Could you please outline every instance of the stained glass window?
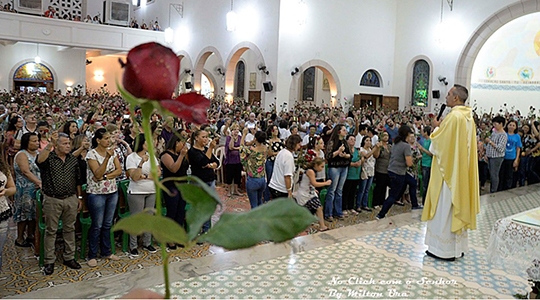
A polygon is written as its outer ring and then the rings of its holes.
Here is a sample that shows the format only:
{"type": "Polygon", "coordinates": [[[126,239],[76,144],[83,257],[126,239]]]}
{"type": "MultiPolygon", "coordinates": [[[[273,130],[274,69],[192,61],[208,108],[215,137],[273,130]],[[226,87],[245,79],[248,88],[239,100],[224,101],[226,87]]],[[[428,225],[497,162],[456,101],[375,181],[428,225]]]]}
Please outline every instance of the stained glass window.
{"type": "Polygon", "coordinates": [[[45,65],[32,62],[28,62],[19,66],[16,70],[14,74],[14,81],[26,81],[43,82],[47,83],[48,82],[53,82],[54,80],[52,73],[45,65]]]}
{"type": "Polygon", "coordinates": [[[239,61],[236,66],[236,71],[235,76],[236,74],[235,83],[235,96],[238,97],[243,98],[245,97],[244,93],[245,89],[245,65],[243,61],[239,61]]]}
{"type": "Polygon", "coordinates": [[[364,73],[361,79],[360,84],[361,86],[380,87],[380,80],[379,76],[375,70],[371,70],[371,69],[364,73]]]}
{"type": "Polygon", "coordinates": [[[430,67],[428,63],[424,60],[419,60],[415,62],[413,70],[412,93],[412,106],[427,107],[428,105],[430,67]]]}
{"type": "Polygon", "coordinates": [[[310,67],[303,72],[303,86],[302,99],[305,101],[313,101],[314,99],[315,85],[315,71],[316,71],[315,67],[310,67]]]}

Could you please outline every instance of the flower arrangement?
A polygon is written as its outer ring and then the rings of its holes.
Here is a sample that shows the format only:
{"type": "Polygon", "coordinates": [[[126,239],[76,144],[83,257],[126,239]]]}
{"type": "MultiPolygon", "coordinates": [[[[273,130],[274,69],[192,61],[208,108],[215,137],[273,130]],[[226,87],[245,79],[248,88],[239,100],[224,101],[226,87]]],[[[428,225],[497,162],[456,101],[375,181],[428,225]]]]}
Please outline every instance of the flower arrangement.
{"type": "MultiPolygon", "coordinates": [[[[162,208],[161,193],[156,192],[156,214],[138,213],[121,220],[112,229],[116,231],[121,230],[133,235],[138,235],[149,231],[160,244],[173,243],[184,245],[187,250],[198,242],[206,242],[232,250],[250,247],[262,241],[282,242],[293,238],[315,220],[309,211],[289,199],[277,199],[248,212],[235,214],[225,213],[220,219],[206,234],[200,235],[200,231],[204,223],[209,220],[221,202],[217,193],[197,177],[188,176],[180,178],[168,179],[175,181],[185,200],[191,207],[186,213],[187,230],[168,218],[162,216],[162,208]]],[[[147,43],[138,46],[129,51],[126,62],[119,60],[124,70],[121,86],[117,84],[122,97],[130,103],[131,109],[134,113],[136,107],[140,107],[144,132],[146,140],[151,141],[150,117],[155,110],[162,115],[173,114],[187,122],[198,124],[205,122],[210,101],[197,93],[182,94],[175,98],[171,98],[179,80],[180,61],[172,50],[157,43],[147,43]]],[[[151,164],[151,175],[157,188],[169,192],[159,179],[153,143],[148,143],[149,160],[151,164]]],[[[161,251],[165,284],[165,298],[170,298],[170,286],[168,274],[168,255],[163,245],[161,251]]]]}

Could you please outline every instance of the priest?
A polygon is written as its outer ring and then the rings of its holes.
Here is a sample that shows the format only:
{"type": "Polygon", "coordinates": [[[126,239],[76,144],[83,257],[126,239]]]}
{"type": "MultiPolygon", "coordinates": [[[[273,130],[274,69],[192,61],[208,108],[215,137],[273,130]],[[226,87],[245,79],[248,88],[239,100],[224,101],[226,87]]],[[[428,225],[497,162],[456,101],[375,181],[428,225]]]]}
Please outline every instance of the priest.
{"type": "Polygon", "coordinates": [[[431,136],[431,145],[430,150],[433,155],[430,180],[422,216],[422,220],[427,222],[425,243],[428,247],[426,254],[431,257],[448,261],[452,261],[463,256],[468,251],[468,240],[467,231],[476,229],[476,216],[479,212],[479,187],[477,157],[476,128],[471,107],[464,106],[469,94],[466,88],[456,84],[449,91],[446,97],[446,105],[452,109],[442,122],[437,118],[433,120],[432,124],[435,129],[431,136]]]}

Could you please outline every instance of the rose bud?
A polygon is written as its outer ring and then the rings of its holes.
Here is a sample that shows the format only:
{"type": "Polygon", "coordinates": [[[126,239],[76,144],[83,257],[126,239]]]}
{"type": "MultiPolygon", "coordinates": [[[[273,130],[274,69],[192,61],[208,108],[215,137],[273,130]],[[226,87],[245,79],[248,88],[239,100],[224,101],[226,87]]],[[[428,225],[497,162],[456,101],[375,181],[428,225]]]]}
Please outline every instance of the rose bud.
{"type": "Polygon", "coordinates": [[[179,80],[180,61],[176,55],[171,49],[154,42],[139,45],[128,52],[126,64],[120,60],[121,65],[125,69],[122,82],[124,88],[135,97],[153,100],[160,100],[171,99],[173,93],[179,80]]]}

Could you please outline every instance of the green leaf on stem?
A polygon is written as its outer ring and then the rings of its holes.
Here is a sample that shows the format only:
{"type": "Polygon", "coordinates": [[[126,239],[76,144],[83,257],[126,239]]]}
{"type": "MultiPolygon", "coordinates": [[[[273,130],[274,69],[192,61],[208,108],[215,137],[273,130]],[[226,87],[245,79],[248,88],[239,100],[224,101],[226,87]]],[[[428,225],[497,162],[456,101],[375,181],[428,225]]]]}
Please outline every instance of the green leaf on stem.
{"type": "Polygon", "coordinates": [[[114,231],[122,230],[132,235],[139,235],[145,232],[151,233],[156,240],[161,243],[180,243],[178,244],[186,245],[189,241],[185,230],[173,220],[159,215],[153,215],[143,211],[120,220],[114,225],[113,230],[114,231]]]}
{"type": "Polygon", "coordinates": [[[219,197],[216,192],[211,189],[208,185],[197,178],[189,176],[191,183],[177,184],[183,198],[190,206],[186,213],[186,221],[189,225],[188,236],[189,240],[193,239],[199,234],[200,230],[205,222],[210,220],[218,204],[221,204],[219,197]],[[193,180],[197,182],[197,184],[193,184],[193,180]]]}
{"type": "Polygon", "coordinates": [[[317,219],[305,208],[300,206],[291,199],[284,198],[280,198],[260,206],[248,212],[231,214],[227,213],[223,214],[218,222],[205,234],[200,237],[199,241],[207,242],[231,250],[251,247],[262,241],[282,242],[293,238],[305,229],[317,219]]]}

